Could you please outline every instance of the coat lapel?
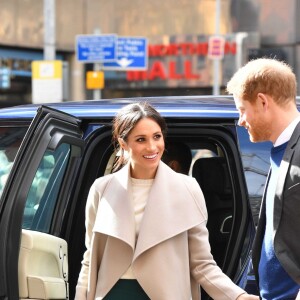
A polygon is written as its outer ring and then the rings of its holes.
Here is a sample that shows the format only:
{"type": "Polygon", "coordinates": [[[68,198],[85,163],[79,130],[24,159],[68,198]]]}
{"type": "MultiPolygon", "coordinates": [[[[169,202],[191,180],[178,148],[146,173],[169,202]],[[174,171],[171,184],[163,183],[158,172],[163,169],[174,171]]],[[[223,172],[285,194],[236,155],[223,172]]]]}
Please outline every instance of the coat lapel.
{"type": "Polygon", "coordinates": [[[112,178],[103,192],[99,205],[95,222],[94,231],[114,237],[128,244],[134,252],[135,244],[135,224],[133,208],[132,207],[129,196],[131,193],[131,186],[129,183],[129,167],[127,164],[119,171],[111,175],[112,178]]]}
{"type": "Polygon", "coordinates": [[[131,194],[131,184],[129,184],[129,165],[124,166],[121,170],[111,175],[112,177],[104,190],[98,207],[96,219],[94,227],[94,231],[116,238],[121,242],[120,247],[123,242],[131,247],[133,255],[133,261],[144,252],[152,247],[185,231],[205,221],[204,217],[196,203],[194,196],[186,183],[186,179],[181,174],[177,174],[162,162],[160,162],[149,196],[140,227],[139,237],[136,243],[135,238],[135,223],[134,212],[129,198],[131,194]]]}
{"type": "Polygon", "coordinates": [[[197,225],[205,220],[198,207],[195,202],[194,197],[186,184],[182,175],[176,173],[168,167],[162,162],[160,162],[154,182],[150,192],[140,229],[134,256],[134,260],[140,255],[148,249],[189,229],[197,225]]]}
{"type": "Polygon", "coordinates": [[[283,198],[283,193],[286,180],[286,177],[289,169],[290,163],[294,154],[294,150],[295,146],[299,139],[300,129],[300,122],[299,122],[295,129],[293,134],[288,144],[286,149],[282,160],[280,166],[280,170],[275,194],[274,211],[274,223],[273,227],[276,232],[277,229],[280,221],[283,203],[282,204],[283,198]]]}

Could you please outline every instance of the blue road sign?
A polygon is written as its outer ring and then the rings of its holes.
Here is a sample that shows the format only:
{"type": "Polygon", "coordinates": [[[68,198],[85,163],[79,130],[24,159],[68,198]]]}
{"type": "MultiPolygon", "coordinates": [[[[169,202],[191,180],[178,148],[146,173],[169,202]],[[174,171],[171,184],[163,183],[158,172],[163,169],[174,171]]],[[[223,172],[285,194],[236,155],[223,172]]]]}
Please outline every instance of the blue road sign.
{"type": "Polygon", "coordinates": [[[93,35],[76,35],[76,52],[77,60],[81,62],[102,62],[115,61],[117,58],[117,34],[105,34],[99,35],[95,34],[93,35]]]}
{"type": "Polygon", "coordinates": [[[108,62],[103,63],[103,70],[143,70],[147,69],[148,65],[148,43],[146,38],[142,37],[118,37],[117,42],[117,59],[114,61],[108,62]]]}

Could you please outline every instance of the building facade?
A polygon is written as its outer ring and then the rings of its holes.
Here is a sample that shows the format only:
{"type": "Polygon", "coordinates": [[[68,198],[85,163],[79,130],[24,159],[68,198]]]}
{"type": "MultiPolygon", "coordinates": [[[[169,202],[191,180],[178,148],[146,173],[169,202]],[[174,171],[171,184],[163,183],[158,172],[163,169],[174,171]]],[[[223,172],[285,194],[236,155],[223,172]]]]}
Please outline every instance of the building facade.
{"type": "MultiPolygon", "coordinates": [[[[166,95],[212,94],[215,75],[214,60],[210,56],[209,44],[210,38],[218,33],[224,40],[224,57],[219,61],[218,70],[220,93],[224,93],[224,85],[236,69],[251,58],[265,56],[276,57],[287,61],[294,69],[299,78],[300,72],[300,39],[299,28],[300,0],[220,0],[220,17],[216,23],[217,0],[154,0],[146,2],[141,0],[55,0],[55,47],[56,59],[64,62],[64,93],[63,100],[74,100],[93,99],[94,93],[86,88],[86,72],[94,68],[94,64],[78,62],[75,51],[76,35],[97,33],[106,34],[115,34],[119,36],[142,36],[147,38],[149,59],[147,70],[141,72],[131,71],[105,71],[105,87],[102,91],[102,98],[139,96],[166,95]]],[[[0,0],[0,106],[6,106],[31,102],[32,95],[31,83],[32,79],[31,64],[33,60],[44,60],[45,39],[44,31],[47,20],[44,10],[45,1],[27,0],[0,0]]]]}

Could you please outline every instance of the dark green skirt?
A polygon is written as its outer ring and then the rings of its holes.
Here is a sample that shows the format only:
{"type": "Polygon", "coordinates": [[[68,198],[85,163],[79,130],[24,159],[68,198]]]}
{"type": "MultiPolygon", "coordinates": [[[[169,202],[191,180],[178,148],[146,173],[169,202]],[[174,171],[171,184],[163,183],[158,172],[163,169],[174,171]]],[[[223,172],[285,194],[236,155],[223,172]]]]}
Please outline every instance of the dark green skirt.
{"type": "Polygon", "coordinates": [[[139,284],[137,280],[131,279],[120,279],[113,287],[109,292],[104,298],[104,300],[148,300],[150,299],[139,284]]]}

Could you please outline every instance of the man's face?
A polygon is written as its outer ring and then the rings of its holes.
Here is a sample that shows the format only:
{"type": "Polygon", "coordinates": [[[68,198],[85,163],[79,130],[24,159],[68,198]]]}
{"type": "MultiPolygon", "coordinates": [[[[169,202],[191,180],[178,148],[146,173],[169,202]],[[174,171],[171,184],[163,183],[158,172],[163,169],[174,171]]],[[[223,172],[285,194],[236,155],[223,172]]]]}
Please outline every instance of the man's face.
{"type": "Polygon", "coordinates": [[[246,128],[252,142],[259,142],[266,141],[270,140],[271,132],[270,126],[268,126],[264,112],[262,104],[257,99],[253,104],[248,101],[240,99],[235,97],[234,99],[236,107],[239,112],[239,118],[238,125],[246,128]]]}

